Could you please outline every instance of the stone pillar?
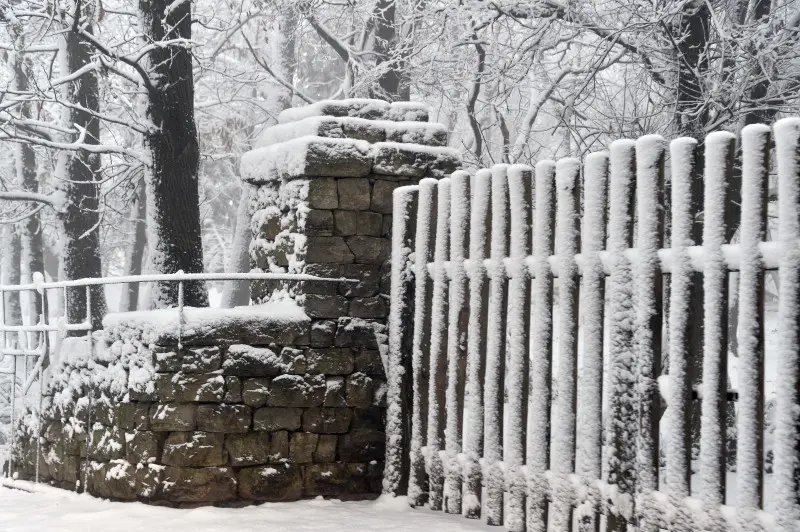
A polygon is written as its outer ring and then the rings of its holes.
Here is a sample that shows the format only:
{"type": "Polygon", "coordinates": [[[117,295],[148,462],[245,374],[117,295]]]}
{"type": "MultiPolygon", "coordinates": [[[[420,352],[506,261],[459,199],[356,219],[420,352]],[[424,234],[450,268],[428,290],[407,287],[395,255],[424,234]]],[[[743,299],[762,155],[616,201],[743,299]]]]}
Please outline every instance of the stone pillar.
{"type": "Polygon", "coordinates": [[[357,279],[359,283],[253,283],[252,296],[256,304],[290,294],[312,319],[311,347],[319,349],[352,349],[357,365],[382,364],[388,306],[391,245],[392,193],[397,187],[416,183],[423,177],[439,178],[448,175],[460,165],[459,152],[446,146],[448,133],[442,124],[429,123],[426,107],[412,103],[389,103],[379,100],[344,100],[321,102],[281,113],[279,124],[264,131],[255,148],[242,158],[241,177],[259,190],[251,206],[253,238],[251,249],[251,271],[305,273],[327,277],[357,279]]]}

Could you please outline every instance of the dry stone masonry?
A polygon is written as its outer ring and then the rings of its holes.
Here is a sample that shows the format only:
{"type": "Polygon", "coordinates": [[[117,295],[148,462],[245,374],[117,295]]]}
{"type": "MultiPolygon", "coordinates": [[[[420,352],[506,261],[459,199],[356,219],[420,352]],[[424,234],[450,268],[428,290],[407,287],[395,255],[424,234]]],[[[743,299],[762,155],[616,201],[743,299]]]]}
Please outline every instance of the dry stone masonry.
{"type": "Polygon", "coordinates": [[[251,254],[252,271],[302,273],[356,282],[262,282],[252,284],[253,306],[230,309],[185,309],[179,334],[177,309],[107,315],[91,346],[86,339],[67,338],[51,368],[42,421],[28,413],[17,431],[13,472],[22,479],[35,477],[63,488],[82,490],[101,497],[183,506],[289,500],[320,495],[341,498],[361,497],[380,492],[385,448],[385,333],[389,288],[392,193],[399,186],[449,174],[460,164],[457,152],[446,147],[447,133],[442,125],[427,123],[428,112],[420,105],[369,100],[345,100],[320,103],[282,113],[279,124],[263,132],[256,149],[242,157],[242,178],[259,191],[251,206],[253,239],[251,254]],[[36,434],[41,436],[41,451],[37,457],[36,434]]]}

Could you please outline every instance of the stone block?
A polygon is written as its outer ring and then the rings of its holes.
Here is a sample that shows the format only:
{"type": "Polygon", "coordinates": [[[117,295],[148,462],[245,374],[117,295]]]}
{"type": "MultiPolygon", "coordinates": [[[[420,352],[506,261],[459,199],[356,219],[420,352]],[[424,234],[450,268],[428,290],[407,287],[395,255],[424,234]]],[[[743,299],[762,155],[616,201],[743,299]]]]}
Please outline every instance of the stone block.
{"type": "Polygon", "coordinates": [[[190,431],[195,429],[196,425],[196,406],[191,404],[157,404],[150,407],[150,428],[154,431],[190,431]]]}
{"type": "Polygon", "coordinates": [[[302,432],[291,433],[289,445],[289,458],[292,463],[309,463],[313,461],[313,457],[319,438],[318,434],[302,432]]]}
{"type": "Polygon", "coordinates": [[[270,388],[270,394],[266,404],[270,406],[303,407],[309,407],[320,406],[323,402],[326,388],[324,375],[308,375],[304,376],[294,375],[282,375],[273,379],[270,388]]]}
{"type": "Polygon", "coordinates": [[[357,211],[336,210],[333,211],[334,221],[334,234],[340,236],[347,236],[356,234],[358,229],[357,224],[357,211]]]}
{"type": "Polygon", "coordinates": [[[379,295],[371,297],[357,297],[351,299],[349,307],[349,314],[354,317],[359,318],[363,318],[380,319],[388,316],[389,309],[386,301],[384,297],[379,295]]]}
{"type": "Polygon", "coordinates": [[[354,430],[359,429],[367,429],[379,431],[384,431],[384,410],[374,406],[364,408],[353,408],[353,416],[351,424],[351,428],[354,430]]]}
{"type": "Polygon", "coordinates": [[[154,368],[156,372],[174,373],[180,370],[181,366],[181,355],[176,351],[168,351],[164,352],[157,352],[153,353],[154,368]]]}
{"type": "Polygon", "coordinates": [[[80,460],[78,456],[70,455],[55,456],[53,455],[45,455],[50,475],[56,481],[70,484],[74,486],[76,482],[80,479],[80,460]]]}
{"type": "Polygon", "coordinates": [[[456,150],[444,147],[425,147],[418,145],[407,145],[392,143],[377,143],[372,146],[372,151],[374,155],[373,172],[376,174],[396,176],[417,177],[431,176],[436,177],[443,177],[450,174],[460,166],[460,156],[456,150]]]}
{"type": "Polygon", "coordinates": [[[308,236],[329,236],[333,235],[334,227],[334,221],[332,211],[325,209],[310,209],[305,215],[305,230],[302,232],[308,236]]]}
{"type": "Polygon", "coordinates": [[[255,410],[253,422],[253,429],[256,431],[276,431],[283,430],[294,431],[300,428],[301,422],[302,408],[266,407],[255,410]]]}
{"type": "Polygon", "coordinates": [[[203,347],[186,349],[182,352],[181,371],[185,373],[210,373],[216,371],[221,367],[222,359],[220,348],[215,346],[203,347]]]}
{"type": "Polygon", "coordinates": [[[365,349],[358,352],[355,356],[355,371],[367,374],[373,376],[384,376],[385,372],[382,358],[379,350],[367,350],[365,349]]]}
{"type": "Polygon", "coordinates": [[[386,381],[383,379],[373,379],[374,386],[374,390],[373,405],[381,407],[387,407],[387,399],[388,389],[386,381]]]}
{"type": "Polygon", "coordinates": [[[268,208],[255,211],[251,218],[251,229],[254,238],[257,238],[270,240],[274,239],[281,230],[281,218],[280,211],[273,206],[268,208]]]}
{"type": "Polygon", "coordinates": [[[341,123],[342,131],[346,137],[365,141],[371,143],[382,142],[386,140],[386,132],[385,128],[379,126],[372,121],[362,120],[346,120],[341,123]]]}
{"type": "Polygon", "coordinates": [[[356,283],[339,283],[339,292],[346,297],[369,297],[374,296],[378,293],[380,276],[379,275],[379,268],[377,265],[365,264],[347,264],[342,267],[341,275],[348,279],[353,279],[359,281],[356,283]]]}
{"type": "Polygon", "coordinates": [[[307,372],[311,374],[344,375],[352,373],[354,365],[352,351],[348,348],[337,348],[313,348],[306,350],[307,372]]]}
{"type": "Polygon", "coordinates": [[[349,248],[356,263],[363,264],[381,264],[390,257],[390,241],[385,238],[359,235],[347,237],[346,241],[349,248]]]}
{"type": "Polygon", "coordinates": [[[314,320],[311,325],[310,340],[311,347],[329,347],[333,345],[336,331],[336,322],[332,320],[314,320]]]}
{"type": "Polygon", "coordinates": [[[277,431],[271,433],[270,440],[270,455],[273,462],[284,461],[288,460],[289,452],[289,432],[285,431],[277,431]]]}
{"type": "Polygon", "coordinates": [[[381,236],[387,237],[391,238],[392,233],[393,219],[392,215],[384,215],[383,218],[382,231],[381,236]]]}
{"type": "Polygon", "coordinates": [[[344,238],[339,236],[309,236],[306,240],[306,261],[310,263],[351,263],[354,259],[354,254],[345,242],[344,238]]]}
{"type": "Polygon", "coordinates": [[[302,297],[302,307],[310,318],[336,318],[341,317],[347,314],[348,301],[345,297],[337,295],[328,295],[306,294],[302,297]]]}
{"type": "Polygon", "coordinates": [[[357,235],[382,236],[383,220],[383,215],[379,213],[370,211],[359,211],[357,218],[357,235]]]}
{"type": "Polygon", "coordinates": [[[339,208],[345,210],[365,210],[369,208],[370,204],[370,184],[368,179],[364,178],[345,178],[337,180],[339,201],[339,208]]]}
{"type": "Polygon", "coordinates": [[[271,462],[270,445],[270,434],[267,432],[252,432],[245,434],[231,434],[226,436],[225,441],[225,446],[231,465],[235,467],[259,465],[271,462]]]}
{"type": "Polygon", "coordinates": [[[346,462],[361,462],[382,461],[385,455],[385,441],[386,437],[384,432],[367,429],[356,429],[339,437],[338,455],[340,460],[346,462]]]}
{"type": "Polygon", "coordinates": [[[245,404],[252,407],[257,408],[262,406],[266,403],[269,396],[269,379],[265,378],[251,378],[244,381],[242,393],[242,399],[245,404]]]}
{"type": "Polygon", "coordinates": [[[155,433],[151,431],[134,431],[126,434],[127,446],[127,460],[132,463],[148,463],[155,462],[159,456],[159,439],[155,433]]]}
{"type": "Polygon", "coordinates": [[[162,487],[163,498],[168,501],[177,502],[224,502],[236,498],[237,484],[233,471],[230,467],[205,467],[197,468],[175,467],[167,467],[164,471],[162,487]]]}
{"type": "Polygon", "coordinates": [[[367,407],[373,404],[374,387],[372,378],[363,373],[357,372],[347,377],[345,386],[347,402],[348,406],[357,407],[367,407]]]}
{"type": "Polygon", "coordinates": [[[177,375],[173,373],[157,373],[155,376],[155,385],[159,401],[163,403],[175,401],[175,388],[173,380],[177,375]]]}
{"type": "MultiPolygon", "coordinates": [[[[341,269],[342,265],[338,263],[309,263],[304,266],[303,273],[323,278],[334,279],[341,278],[341,269]]],[[[336,294],[336,283],[327,281],[305,281],[299,284],[298,293],[308,294],[331,295],[336,294]]]]}
{"type": "Polygon", "coordinates": [[[161,461],[165,465],[185,467],[198,467],[221,466],[227,463],[227,457],[223,454],[224,434],[214,433],[196,431],[196,432],[171,432],[165,441],[161,461]]]}
{"type": "Polygon", "coordinates": [[[145,466],[137,466],[135,474],[136,490],[138,498],[143,499],[152,499],[157,498],[160,494],[160,490],[163,471],[163,467],[153,464],[145,466]]]}
{"type": "Polygon", "coordinates": [[[88,492],[94,496],[116,500],[135,500],[137,496],[135,470],[135,466],[123,460],[115,460],[114,462],[104,463],[91,463],[88,469],[86,483],[88,492]]]}
{"type": "Polygon", "coordinates": [[[303,482],[300,467],[289,464],[276,464],[272,466],[267,466],[244,468],[240,470],[238,476],[240,497],[248,500],[269,501],[286,501],[297,500],[303,496],[303,482]]]}
{"type": "Polygon", "coordinates": [[[222,370],[225,375],[231,375],[241,377],[262,377],[279,375],[285,371],[285,367],[275,352],[268,348],[264,347],[254,347],[247,345],[236,344],[229,347],[225,355],[222,365],[222,370]]]}
{"type": "Polygon", "coordinates": [[[174,401],[181,403],[190,402],[222,402],[225,394],[225,380],[222,375],[214,374],[188,374],[178,373],[171,379],[174,392],[174,401]]]}
{"type": "Polygon", "coordinates": [[[240,403],[242,400],[242,389],[241,380],[235,376],[225,376],[225,382],[226,392],[224,400],[227,403],[240,403]]]}
{"type": "Polygon", "coordinates": [[[344,377],[338,376],[330,376],[326,378],[326,391],[323,405],[326,407],[343,407],[347,406],[345,388],[344,377]]]}
{"type": "Polygon", "coordinates": [[[222,404],[218,405],[204,405],[197,406],[197,429],[201,431],[220,433],[242,433],[247,432],[250,427],[252,414],[250,407],[245,405],[222,404]]]}
{"type": "Polygon", "coordinates": [[[367,480],[367,468],[360,464],[334,463],[308,465],[304,467],[304,478],[305,496],[310,497],[319,496],[340,498],[368,493],[371,491],[367,480]]]}
{"type": "Polygon", "coordinates": [[[336,180],[331,178],[316,178],[308,180],[308,187],[307,198],[308,206],[313,209],[334,209],[338,207],[338,196],[336,180]]]}
{"type": "Polygon", "coordinates": [[[338,320],[334,346],[341,347],[347,346],[355,348],[375,349],[379,349],[379,338],[385,335],[385,326],[380,323],[359,318],[343,317],[338,320]]]}
{"type": "Polygon", "coordinates": [[[284,368],[284,373],[291,374],[305,374],[307,370],[307,363],[304,351],[303,350],[290,347],[285,347],[281,349],[280,356],[281,362],[284,368]]]}
{"type": "Polygon", "coordinates": [[[370,210],[377,213],[388,214],[392,213],[393,205],[393,193],[396,188],[403,185],[403,183],[385,180],[376,180],[373,187],[370,210]]]}
{"type": "Polygon", "coordinates": [[[123,459],[126,453],[125,446],[126,448],[125,434],[119,427],[107,427],[96,424],[92,431],[92,437],[90,451],[90,458],[102,462],[106,462],[117,459],[123,459]]]}
{"type": "Polygon", "coordinates": [[[338,443],[338,436],[335,434],[321,434],[314,455],[314,463],[328,463],[336,461],[336,454],[338,443]]]}
{"type": "Polygon", "coordinates": [[[115,418],[117,426],[124,430],[147,430],[149,427],[149,415],[148,413],[149,405],[140,403],[119,403],[115,405],[115,418]]]}
{"type": "Polygon", "coordinates": [[[346,433],[349,429],[353,411],[349,408],[338,408],[318,407],[306,409],[303,414],[303,431],[308,432],[322,434],[341,434],[346,433]]]}

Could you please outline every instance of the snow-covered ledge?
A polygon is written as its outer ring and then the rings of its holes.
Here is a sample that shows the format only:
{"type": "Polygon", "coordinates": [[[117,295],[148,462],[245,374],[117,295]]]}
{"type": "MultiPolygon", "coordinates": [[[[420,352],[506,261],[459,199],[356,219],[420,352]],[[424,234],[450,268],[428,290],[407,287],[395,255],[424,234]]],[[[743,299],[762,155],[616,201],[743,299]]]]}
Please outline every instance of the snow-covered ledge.
{"type": "MultiPolygon", "coordinates": [[[[40,479],[63,488],[85,490],[96,496],[122,500],[139,500],[179,506],[202,504],[237,504],[243,501],[290,500],[321,495],[342,498],[364,497],[379,492],[385,441],[382,418],[384,371],[378,350],[364,350],[356,354],[351,349],[311,347],[311,318],[290,298],[266,304],[225,310],[185,308],[179,332],[177,309],[107,315],[102,334],[97,334],[92,352],[85,338],[67,338],[51,372],[53,376],[45,395],[46,409],[41,432],[43,440],[38,466],[40,479]]],[[[16,448],[15,473],[21,478],[32,479],[36,468],[35,423],[26,418],[16,448]]]]}

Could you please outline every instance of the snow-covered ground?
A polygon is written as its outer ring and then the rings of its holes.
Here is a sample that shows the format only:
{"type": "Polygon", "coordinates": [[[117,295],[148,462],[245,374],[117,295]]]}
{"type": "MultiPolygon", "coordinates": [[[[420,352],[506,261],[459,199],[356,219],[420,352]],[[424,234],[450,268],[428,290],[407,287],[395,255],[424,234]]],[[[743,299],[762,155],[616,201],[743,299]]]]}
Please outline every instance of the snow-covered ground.
{"type": "Polygon", "coordinates": [[[172,532],[184,530],[194,532],[254,532],[292,530],[301,531],[378,531],[382,532],[477,531],[495,530],[476,521],[422,509],[411,509],[404,498],[382,497],[375,501],[346,502],[320,499],[286,503],[270,503],[242,508],[224,508],[206,507],[194,509],[175,509],[151,506],[136,502],[129,503],[113,502],[46,487],[35,493],[0,487],[0,529],[4,532],[142,532],[172,532]]]}

